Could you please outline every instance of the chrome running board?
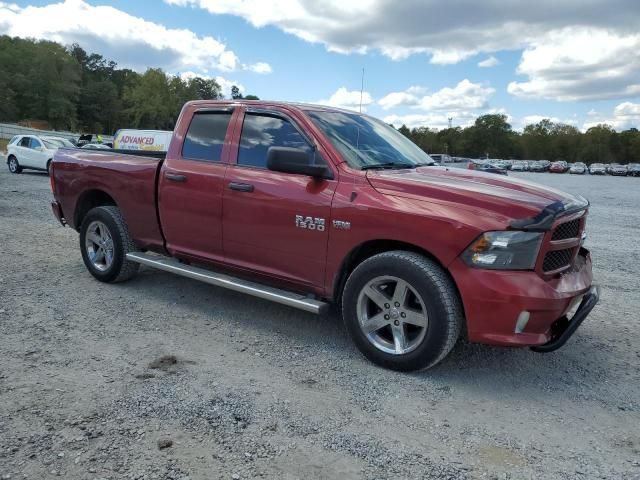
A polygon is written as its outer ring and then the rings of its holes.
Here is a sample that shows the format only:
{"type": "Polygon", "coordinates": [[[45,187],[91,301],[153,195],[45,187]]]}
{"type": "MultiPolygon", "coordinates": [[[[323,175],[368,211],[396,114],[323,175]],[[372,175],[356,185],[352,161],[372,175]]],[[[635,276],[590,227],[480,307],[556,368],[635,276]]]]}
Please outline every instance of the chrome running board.
{"type": "Polygon", "coordinates": [[[204,282],[209,284],[243,293],[306,311],[311,313],[320,314],[325,313],[329,306],[327,303],[295,293],[263,285],[182,263],[174,258],[140,252],[134,252],[126,254],[127,260],[154,268],[204,282]]]}

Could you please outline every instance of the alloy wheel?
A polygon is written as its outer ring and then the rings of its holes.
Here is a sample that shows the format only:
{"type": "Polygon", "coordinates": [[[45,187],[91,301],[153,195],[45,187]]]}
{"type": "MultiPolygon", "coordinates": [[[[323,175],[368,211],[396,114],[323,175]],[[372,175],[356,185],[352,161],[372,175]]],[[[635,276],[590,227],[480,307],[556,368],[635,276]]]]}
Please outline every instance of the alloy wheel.
{"type": "Polygon", "coordinates": [[[427,331],[429,322],[425,303],[416,289],[403,279],[391,276],[381,276],[373,279],[366,283],[359,295],[357,305],[357,314],[360,327],[365,336],[373,346],[386,353],[398,355],[406,354],[416,349],[422,342],[427,331]]]}
{"type": "Polygon", "coordinates": [[[109,269],[113,263],[114,253],[114,241],[108,228],[102,221],[93,221],[88,226],[85,237],[85,246],[87,255],[93,267],[100,271],[105,271],[109,269]]]}

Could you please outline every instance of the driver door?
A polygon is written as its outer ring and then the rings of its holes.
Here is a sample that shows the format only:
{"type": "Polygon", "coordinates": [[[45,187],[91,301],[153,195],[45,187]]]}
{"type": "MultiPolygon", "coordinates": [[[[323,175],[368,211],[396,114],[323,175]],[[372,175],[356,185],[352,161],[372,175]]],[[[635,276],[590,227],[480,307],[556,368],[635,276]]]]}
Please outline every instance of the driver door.
{"type": "Polygon", "coordinates": [[[34,163],[33,152],[30,147],[31,139],[32,137],[28,136],[24,136],[17,144],[15,150],[16,157],[20,165],[24,167],[34,167],[34,163]]]}

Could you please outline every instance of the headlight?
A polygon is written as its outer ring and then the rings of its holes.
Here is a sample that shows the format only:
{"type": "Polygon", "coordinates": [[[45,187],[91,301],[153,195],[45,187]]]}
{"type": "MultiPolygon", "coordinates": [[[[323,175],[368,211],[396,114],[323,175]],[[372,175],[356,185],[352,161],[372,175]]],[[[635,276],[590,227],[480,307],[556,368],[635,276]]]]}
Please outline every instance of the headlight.
{"type": "Polygon", "coordinates": [[[489,269],[522,270],[533,270],[544,233],[516,231],[495,231],[484,233],[469,246],[462,255],[463,260],[469,265],[475,267],[489,269]]]}

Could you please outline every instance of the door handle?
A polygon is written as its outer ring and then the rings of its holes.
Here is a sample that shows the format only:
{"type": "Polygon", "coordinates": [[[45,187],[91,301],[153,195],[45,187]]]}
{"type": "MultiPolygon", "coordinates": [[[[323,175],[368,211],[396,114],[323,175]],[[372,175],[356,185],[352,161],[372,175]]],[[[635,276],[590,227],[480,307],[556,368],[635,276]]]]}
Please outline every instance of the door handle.
{"type": "Polygon", "coordinates": [[[253,192],[254,190],[254,185],[245,183],[234,182],[230,182],[228,186],[232,190],[244,192],[253,192]]]}
{"type": "Polygon", "coordinates": [[[168,180],[178,182],[185,182],[187,177],[185,175],[179,174],[170,173],[166,173],[165,176],[168,180]]]}

